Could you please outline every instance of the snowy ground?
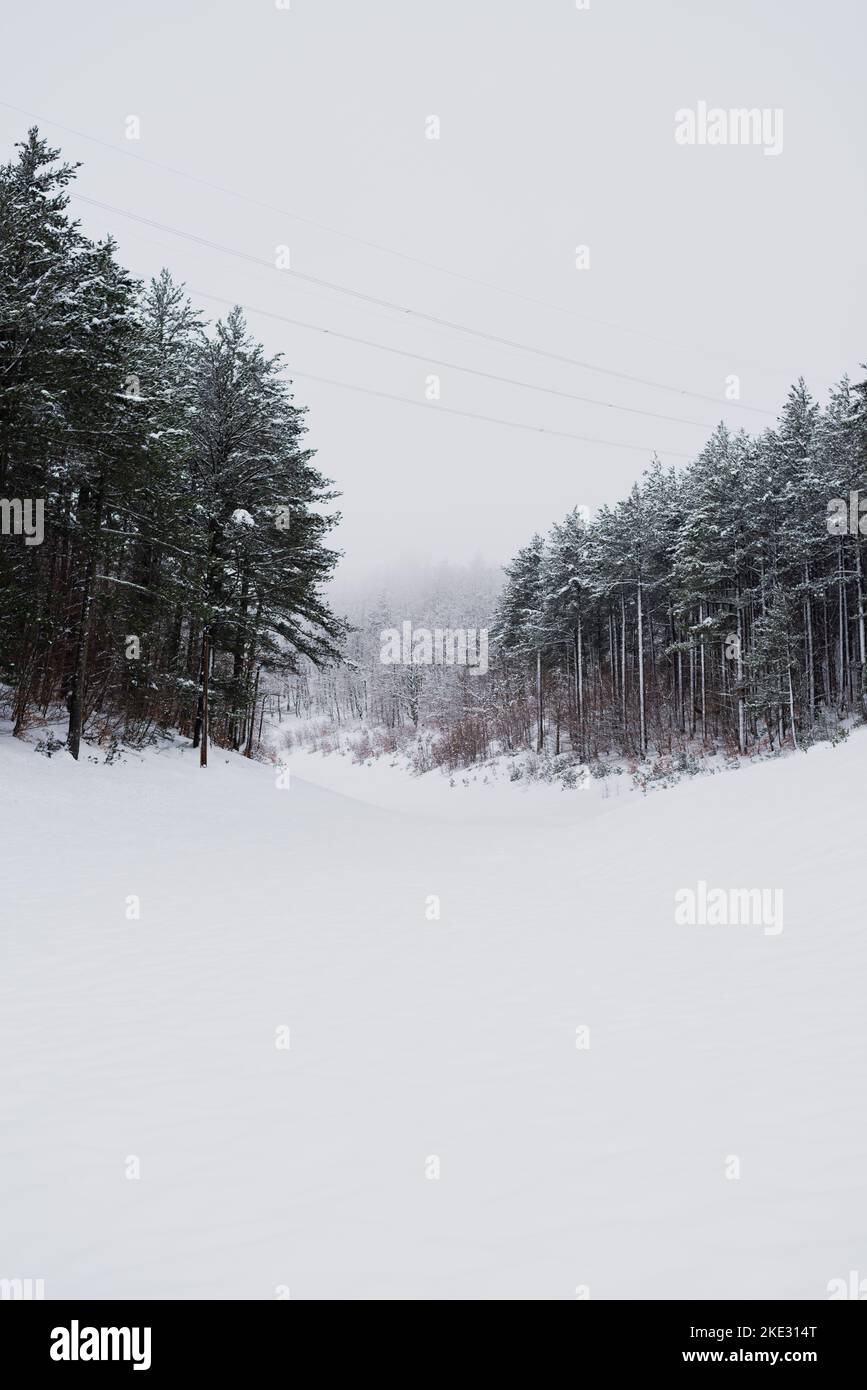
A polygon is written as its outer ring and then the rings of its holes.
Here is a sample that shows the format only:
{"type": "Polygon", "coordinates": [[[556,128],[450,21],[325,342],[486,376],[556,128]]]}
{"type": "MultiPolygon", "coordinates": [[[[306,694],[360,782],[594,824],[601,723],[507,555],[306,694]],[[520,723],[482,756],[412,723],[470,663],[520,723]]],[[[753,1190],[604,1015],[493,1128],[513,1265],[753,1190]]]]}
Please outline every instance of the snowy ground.
{"type": "Polygon", "coordinates": [[[299,753],[289,789],[275,786],[275,770],[215,751],[206,773],[176,748],[109,767],[41,757],[9,736],[0,736],[0,839],[4,859],[0,986],[0,1278],[44,1278],[49,1297],[271,1297],[283,1285],[296,1297],[574,1298],[580,1285],[594,1298],[827,1297],[827,1281],[867,1269],[867,935],[859,887],[867,765],[867,732],[844,744],[649,794],[499,786],[492,796],[426,779],[409,787],[299,753]],[[785,928],[675,926],[674,893],[702,879],[714,886],[784,888],[785,928]],[[141,898],[140,920],[126,920],[128,896],[141,898]],[[426,918],[428,895],[440,896],[440,920],[426,918]],[[345,778],[340,792],[304,778],[345,778]],[[275,1046],[282,1026],[290,1028],[290,1049],[275,1046]],[[575,1046],[580,1027],[589,1028],[589,1049],[575,1046]]]}

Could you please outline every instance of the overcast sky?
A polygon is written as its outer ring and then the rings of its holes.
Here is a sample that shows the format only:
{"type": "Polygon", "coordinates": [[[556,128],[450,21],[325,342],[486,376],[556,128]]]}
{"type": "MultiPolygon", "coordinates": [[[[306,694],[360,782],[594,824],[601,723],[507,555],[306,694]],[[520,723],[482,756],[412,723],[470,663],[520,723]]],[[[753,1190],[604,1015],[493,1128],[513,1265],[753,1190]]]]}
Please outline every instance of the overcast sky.
{"type": "MultiPolygon", "coordinates": [[[[3,101],[38,114],[45,134],[83,165],[76,188],[86,197],[175,229],[157,229],[79,200],[72,205],[89,234],[114,233],[129,269],[146,278],[168,264],[211,318],[235,302],[251,307],[249,325],[270,351],[283,351],[321,468],[341,489],[343,580],[404,557],[501,561],[579,502],[592,508],[621,496],[656,451],[673,464],[695,452],[718,419],[756,430],[772,420],[790,381],[801,371],[817,393],[867,358],[865,7],[862,0],[595,0],[582,12],[572,0],[303,0],[148,0],[147,5],[3,1],[3,101]],[[675,140],[675,110],[709,107],[782,109],[783,149],[777,157],[756,146],[680,146],[675,140]],[[304,281],[292,271],[586,364],[579,366],[491,342],[304,281]],[[436,366],[434,359],[605,403],[589,404],[436,366]],[[405,357],[294,326],[251,310],[263,310],[417,355],[405,357]],[[445,413],[447,408],[561,431],[543,435],[445,413]],[[425,404],[428,374],[441,376],[441,402],[425,404]],[[726,400],[726,377],[740,377],[740,405],[726,400]],[[289,246],[291,271],[274,266],[278,246],[289,246]],[[231,189],[234,197],[146,161],[231,189]],[[576,246],[589,247],[589,269],[576,269],[576,246]],[[126,139],[131,115],[140,121],[140,140],[126,139]],[[440,119],[440,139],[427,139],[431,115],[440,119]],[[312,380],[311,376],[349,383],[364,392],[312,380]]],[[[0,104],[3,158],[30,122],[0,104]]]]}

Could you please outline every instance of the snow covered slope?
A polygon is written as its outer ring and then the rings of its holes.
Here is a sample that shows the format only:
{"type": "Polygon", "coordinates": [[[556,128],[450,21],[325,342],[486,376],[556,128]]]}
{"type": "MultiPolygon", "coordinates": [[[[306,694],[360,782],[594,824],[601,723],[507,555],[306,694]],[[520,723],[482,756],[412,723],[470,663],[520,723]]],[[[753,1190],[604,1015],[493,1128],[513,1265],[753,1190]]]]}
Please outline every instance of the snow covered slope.
{"type": "Polygon", "coordinates": [[[207,772],[176,749],[108,767],[38,756],[24,744],[0,737],[0,842],[3,854],[2,961],[0,965],[0,1278],[45,1278],[47,1297],[204,1297],[428,1297],[593,1297],[827,1297],[828,1280],[867,1270],[867,927],[860,888],[867,767],[867,733],[841,745],[654,793],[601,802],[596,792],[560,794],[569,813],[533,819],[530,801],[502,785],[496,818],[384,809],[297,779],[278,789],[274,770],[214,751],[207,772]],[[783,888],[785,927],[676,925],[673,895],[701,880],[716,888],[783,888]]]}

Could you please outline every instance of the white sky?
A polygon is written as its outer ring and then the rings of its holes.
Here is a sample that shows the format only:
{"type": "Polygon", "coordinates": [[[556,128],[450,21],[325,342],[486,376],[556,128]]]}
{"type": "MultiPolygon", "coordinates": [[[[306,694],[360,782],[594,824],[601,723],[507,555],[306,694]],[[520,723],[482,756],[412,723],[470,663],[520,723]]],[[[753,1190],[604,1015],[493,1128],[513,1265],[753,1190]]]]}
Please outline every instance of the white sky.
{"type": "MultiPolygon", "coordinates": [[[[859,0],[593,0],[585,13],[571,0],[298,0],[279,11],[272,0],[152,0],[136,7],[107,0],[22,6],[3,0],[3,100],[38,114],[45,134],[83,164],[77,189],[97,200],[244,253],[232,256],[83,203],[72,204],[88,233],[114,232],[125,264],[142,277],[169,265],[211,317],[227,311],[206,294],[520,381],[705,423],[705,429],[525,390],[346,342],[250,313],[249,325],[270,351],[284,351],[322,471],[341,488],[343,580],[406,558],[501,561],[574,505],[617,500],[657,449],[664,462],[695,452],[719,417],[754,430],[771,421],[724,400],[726,375],[740,375],[742,405],[775,412],[791,379],[802,371],[816,393],[867,358],[865,273],[867,86],[864,81],[865,8],[859,0]],[[674,111],[703,100],[712,106],[783,108],[785,148],[777,159],[754,147],[680,147],[674,141],[674,111]],[[290,246],[292,269],[557,354],[677,388],[667,392],[478,340],[317,287],[271,267],[279,244],[290,246]],[[424,377],[434,370],[442,376],[442,406],[614,441],[607,447],[475,421],[305,379],[305,372],[424,402],[424,377]],[[359,245],[365,239],[561,308],[545,308],[359,245]],[[281,208],[272,212],[128,157],[132,153],[281,208]],[[590,246],[590,270],[574,269],[577,244],[590,246]],[[440,141],[425,139],[426,116],[441,120],[440,141]],[[129,115],[141,119],[141,140],[124,138],[129,115]],[[114,148],[68,134],[49,121],[72,127],[114,148]],[[348,232],[332,236],[298,217],[348,232]]],[[[30,122],[0,104],[3,158],[30,122]]]]}

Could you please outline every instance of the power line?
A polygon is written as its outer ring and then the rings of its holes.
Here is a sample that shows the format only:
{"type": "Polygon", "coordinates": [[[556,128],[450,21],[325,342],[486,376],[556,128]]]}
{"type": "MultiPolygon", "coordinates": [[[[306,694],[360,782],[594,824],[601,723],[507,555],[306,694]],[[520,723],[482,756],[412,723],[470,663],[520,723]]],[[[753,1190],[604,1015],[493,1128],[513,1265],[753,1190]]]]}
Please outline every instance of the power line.
{"type": "Polygon", "coordinates": [[[603,328],[636,336],[668,347],[679,352],[687,352],[703,356],[711,360],[737,361],[752,370],[765,371],[789,377],[800,375],[787,369],[749,361],[738,354],[720,351],[712,352],[700,347],[689,347],[648,331],[600,319],[526,293],[485,280],[326,224],[302,214],[284,209],[261,199],[137,153],[5,101],[0,101],[0,106],[83,139],[124,157],[227,196],[362,246],[479,287],[603,328]]]}
{"type": "MultiPolygon", "coordinates": [[[[281,274],[290,275],[300,280],[415,319],[469,335],[482,340],[624,381],[720,405],[718,398],[583,361],[468,326],[302,272],[287,267],[280,270],[281,274]]],[[[70,196],[78,201],[124,217],[157,230],[175,235],[205,247],[274,270],[274,264],[261,257],[241,251],[101,201],[75,193],[70,196]]],[[[774,417],[774,412],[736,402],[729,403],[737,408],[756,414],[774,417]]]]}
{"type": "MultiPolygon", "coordinates": [[[[481,414],[439,404],[434,405],[370,388],[303,371],[298,371],[291,367],[292,378],[299,377],[422,409],[432,413],[447,413],[469,419],[600,446],[628,449],[646,454],[651,454],[656,451],[650,446],[596,438],[481,414]]],[[[660,451],[668,456],[689,460],[693,455],[666,449],[660,451]]]]}
{"type": "MultiPolygon", "coordinates": [[[[293,367],[291,375],[393,402],[491,424],[598,446],[621,448],[646,454],[654,452],[651,446],[608,440],[511,420],[438,404],[434,406],[387,392],[303,371],[296,371],[293,367]]],[[[541,387],[435,359],[332,330],[247,306],[238,305],[249,312],[258,313],[307,329],[415,359],[514,385],[625,411],[708,428],[703,422],[689,421],[615,405],[557,391],[553,388],[541,387]]],[[[77,193],[70,195],[79,201],[120,215],[153,228],[266,267],[270,270],[274,268],[271,262],[233,248],[228,248],[192,233],[186,232],[77,193]]],[[[379,300],[360,292],[327,282],[315,277],[289,270],[289,272],[302,280],[374,303],[378,306],[417,316],[445,327],[484,337],[490,336],[481,331],[463,327],[384,300],[379,300]]],[[[551,356],[542,350],[502,340],[504,345],[551,356]]],[[[229,305],[235,302],[205,292],[191,291],[229,305]]],[[[670,457],[689,459],[691,455],[672,450],[663,450],[670,457]]],[[[588,369],[605,372],[609,369],[592,367],[588,369]]],[[[714,404],[718,403],[714,398],[708,397],[714,404]]],[[[585,365],[577,362],[571,365],[585,365]]],[[[662,387],[671,390],[676,388],[662,387]]]]}
{"type": "Polygon", "coordinates": [[[238,307],[246,312],[352,343],[369,347],[423,363],[461,372],[502,384],[540,392],[569,400],[670,422],[685,424],[707,430],[714,430],[714,423],[672,416],[575,394],[544,386],[511,378],[399,348],[303,321],[190,287],[190,294],[232,307],[238,307]]]}

